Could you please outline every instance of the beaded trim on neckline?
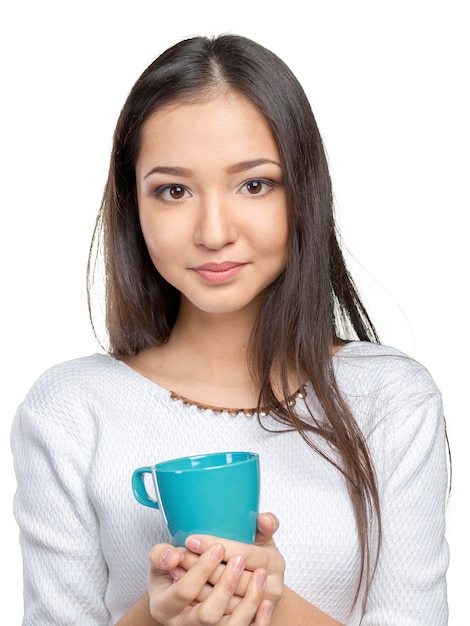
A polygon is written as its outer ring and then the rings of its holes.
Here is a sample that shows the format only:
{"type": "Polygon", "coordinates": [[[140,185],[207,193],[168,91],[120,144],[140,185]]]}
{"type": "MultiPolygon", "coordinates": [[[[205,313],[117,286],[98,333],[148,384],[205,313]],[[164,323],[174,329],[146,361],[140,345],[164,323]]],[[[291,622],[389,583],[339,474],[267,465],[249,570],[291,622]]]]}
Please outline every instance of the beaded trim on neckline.
{"type": "MultiPolygon", "coordinates": [[[[231,408],[219,407],[211,405],[202,404],[191,400],[172,391],[170,391],[170,398],[175,401],[179,401],[188,406],[195,406],[198,410],[203,411],[209,410],[216,414],[220,414],[224,412],[228,413],[229,415],[236,416],[239,414],[243,414],[247,417],[251,417],[258,413],[262,417],[266,417],[270,412],[269,408],[265,407],[261,408],[259,411],[255,408],[231,408]]],[[[298,399],[303,399],[307,396],[305,384],[299,389],[288,397],[285,404],[290,407],[294,406],[298,399]]]]}

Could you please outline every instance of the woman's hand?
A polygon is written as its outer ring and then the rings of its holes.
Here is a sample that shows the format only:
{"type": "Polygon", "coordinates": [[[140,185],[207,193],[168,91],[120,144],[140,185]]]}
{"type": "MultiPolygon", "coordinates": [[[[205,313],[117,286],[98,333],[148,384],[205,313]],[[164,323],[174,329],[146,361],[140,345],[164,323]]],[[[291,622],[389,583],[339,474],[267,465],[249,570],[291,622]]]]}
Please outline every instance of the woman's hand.
{"type": "Polygon", "coordinates": [[[303,626],[342,626],[341,624],[283,585],[284,560],[276,548],[272,537],[278,526],[277,518],[270,514],[261,514],[258,519],[258,530],[254,546],[202,536],[192,536],[195,552],[165,544],[154,545],[150,557],[151,562],[148,579],[148,591],[119,623],[132,625],[138,623],[159,626],[303,626]]]}
{"type": "MultiPolygon", "coordinates": [[[[272,538],[279,526],[277,518],[271,512],[258,515],[256,539],[253,545],[226,540],[204,535],[196,535],[189,537],[186,544],[190,552],[184,552],[181,562],[173,573],[177,577],[183,573],[182,569],[187,571],[197,562],[198,556],[214,542],[219,541],[225,547],[226,560],[240,554],[245,559],[245,571],[240,578],[235,596],[244,597],[251,573],[260,567],[267,572],[267,578],[264,598],[270,601],[274,607],[283,594],[285,562],[278,550],[272,538]]],[[[209,584],[216,584],[223,572],[225,566],[221,565],[214,571],[209,580],[209,584]]],[[[206,586],[201,592],[201,598],[205,597],[208,590],[206,586]]]]}
{"type": "Polygon", "coordinates": [[[225,547],[220,543],[213,542],[202,551],[188,571],[181,567],[186,551],[163,544],[155,545],[150,554],[150,565],[148,578],[149,604],[152,617],[164,626],[204,626],[208,625],[233,626],[269,626],[271,622],[272,603],[263,598],[268,573],[262,568],[256,568],[249,575],[244,595],[234,603],[233,599],[245,567],[245,558],[239,554],[225,557],[225,547]],[[209,582],[218,568],[222,568],[213,584],[209,582]],[[227,559],[225,566],[221,565],[223,558],[227,559]]]}

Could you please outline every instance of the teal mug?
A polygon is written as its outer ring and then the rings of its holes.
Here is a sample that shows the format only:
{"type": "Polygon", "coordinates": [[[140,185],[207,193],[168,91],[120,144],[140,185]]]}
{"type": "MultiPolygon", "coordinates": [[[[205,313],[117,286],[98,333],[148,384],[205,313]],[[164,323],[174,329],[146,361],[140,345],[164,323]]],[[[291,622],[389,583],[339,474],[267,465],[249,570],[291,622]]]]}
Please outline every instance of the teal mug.
{"type": "Polygon", "coordinates": [[[260,480],[259,475],[259,457],[256,453],[235,451],[192,456],[165,461],[152,466],[141,467],[134,471],[132,477],[132,485],[135,498],[142,504],[160,510],[165,520],[172,543],[177,546],[184,546],[186,538],[192,534],[205,534],[247,543],[254,543],[259,503],[260,480]],[[145,481],[145,475],[152,475],[155,496],[149,495],[145,481]]]}

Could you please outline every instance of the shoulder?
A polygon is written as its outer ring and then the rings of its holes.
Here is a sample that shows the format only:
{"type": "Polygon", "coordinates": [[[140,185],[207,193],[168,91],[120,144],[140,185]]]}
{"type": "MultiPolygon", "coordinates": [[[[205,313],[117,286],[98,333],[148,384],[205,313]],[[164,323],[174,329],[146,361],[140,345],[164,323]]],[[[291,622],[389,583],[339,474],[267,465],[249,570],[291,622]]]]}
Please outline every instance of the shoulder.
{"type": "Polygon", "coordinates": [[[140,374],[123,362],[108,354],[97,353],[58,364],[45,371],[35,382],[18,408],[17,417],[31,422],[56,424],[75,430],[79,423],[81,428],[98,429],[106,423],[116,423],[120,419],[125,420],[131,410],[141,410],[151,405],[161,409],[169,399],[168,392],[140,374]]]}
{"type": "Polygon", "coordinates": [[[55,365],[43,373],[35,382],[18,408],[16,414],[15,424],[20,423],[26,431],[56,429],[68,433],[72,437],[85,435],[89,436],[96,431],[104,416],[115,415],[118,408],[127,402],[129,390],[142,383],[137,375],[132,370],[110,355],[97,353],[55,365]]]}
{"type": "Polygon", "coordinates": [[[439,392],[430,373],[423,365],[413,358],[392,347],[379,344],[358,341],[349,343],[336,353],[333,360],[337,379],[344,392],[348,394],[384,392],[388,389],[394,393],[398,390],[405,392],[407,388],[412,388],[416,394],[434,395],[439,392]]]}
{"type": "Polygon", "coordinates": [[[412,439],[418,430],[424,428],[434,432],[441,431],[444,423],[441,394],[429,371],[419,362],[394,348],[377,344],[362,342],[351,342],[338,352],[334,358],[334,368],[339,389],[351,408],[364,433],[371,433],[379,426],[412,439]]]}
{"type": "Polygon", "coordinates": [[[141,387],[145,387],[145,381],[123,363],[106,354],[95,354],[55,365],[43,373],[33,385],[17,409],[12,427],[11,438],[13,448],[18,455],[25,446],[39,445],[45,448],[67,450],[67,454],[71,454],[73,450],[81,450],[80,455],[85,454],[85,450],[91,450],[104,427],[119,421],[119,416],[127,416],[130,402],[134,406],[145,394],[141,392],[141,387]]]}
{"type": "Polygon", "coordinates": [[[110,356],[98,353],[93,355],[79,358],[55,365],[44,372],[32,386],[22,403],[33,409],[42,407],[46,408],[55,404],[77,402],[92,395],[94,390],[102,389],[109,384],[113,384],[116,375],[119,371],[119,362],[110,356]]]}

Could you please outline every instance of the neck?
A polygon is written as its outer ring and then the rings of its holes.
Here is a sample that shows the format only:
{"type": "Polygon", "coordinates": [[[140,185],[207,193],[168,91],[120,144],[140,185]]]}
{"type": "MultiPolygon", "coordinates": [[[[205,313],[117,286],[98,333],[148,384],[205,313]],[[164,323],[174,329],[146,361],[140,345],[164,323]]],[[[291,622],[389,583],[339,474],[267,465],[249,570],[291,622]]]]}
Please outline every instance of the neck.
{"type": "Polygon", "coordinates": [[[247,358],[248,347],[256,312],[252,310],[220,314],[208,314],[182,302],[178,316],[167,343],[159,349],[157,357],[161,366],[159,374],[160,379],[163,370],[171,378],[164,385],[181,395],[201,402],[223,406],[256,406],[257,392],[253,385],[247,358]]]}
{"type": "Polygon", "coordinates": [[[201,357],[206,365],[212,366],[216,369],[220,367],[221,363],[230,363],[238,370],[241,365],[245,367],[247,359],[247,352],[255,317],[251,312],[243,311],[227,314],[207,314],[198,310],[189,311],[183,306],[173,329],[168,343],[175,349],[179,348],[189,353],[201,357]]]}
{"type": "MultiPolygon", "coordinates": [[[[127,360],[128,364],[166,388],[182,396],[203,404],[230,407],[255,407],[258,400],[259,390],[252,380],[248,359],[248,351],[250,339],[257,312],[256,307],[231,313],[217,314],[209,314],[182,303],[177,319],[167,343],[162,346],[148,349],[127,360]]],[[[297,377],[292,375],[292,392],[299,387],[297,377]]]]}

